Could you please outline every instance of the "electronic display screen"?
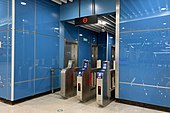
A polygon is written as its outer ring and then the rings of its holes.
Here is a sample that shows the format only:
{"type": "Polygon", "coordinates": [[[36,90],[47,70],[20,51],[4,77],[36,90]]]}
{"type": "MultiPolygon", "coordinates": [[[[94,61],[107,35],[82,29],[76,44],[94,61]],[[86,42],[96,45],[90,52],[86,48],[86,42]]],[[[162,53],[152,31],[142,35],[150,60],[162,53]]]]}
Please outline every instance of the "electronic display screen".
{"type": "Polygon", "coordinates": [[[106,69],[107,68],[107,64],[103,64],[103,69],[106,69]]]}
{"type": "Polygon", "coordinates": [[[104,73],[98,72],[97,74],[97,78],[102,78],[103,74],[104,73]]]}
{"type": "Polygon", "coordinates": [[[95,15],[91,16],[89,16],[78,18],[75,19],[75,25],[80,25],[93,24],[98,23],[98,17],[95,15]]]}
{"type": "Polygon", "coordinates": [[[87,68],[88,67],[88,63],[86,63],[88,62],[84,63],[84,68],[87,68]]]}
{"type": "Polygon", "coordinates": [[[78,76],[82,76],[82,72],[80,70],[78,73],[78,76]]]}

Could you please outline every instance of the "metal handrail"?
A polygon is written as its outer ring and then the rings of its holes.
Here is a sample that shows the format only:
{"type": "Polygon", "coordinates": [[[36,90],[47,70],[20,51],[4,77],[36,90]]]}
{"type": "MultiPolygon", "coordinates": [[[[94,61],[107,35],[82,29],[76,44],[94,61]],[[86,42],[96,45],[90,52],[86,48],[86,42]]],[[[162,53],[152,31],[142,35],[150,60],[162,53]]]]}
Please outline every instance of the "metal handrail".
{"type": "Polygon", "coordinates": [[[52,85],[51,90],[53,94],[54,92],[54,80],[55,70],[62,70],[62,68],[52,68],[50,69],[51,73],[52,85]]]}

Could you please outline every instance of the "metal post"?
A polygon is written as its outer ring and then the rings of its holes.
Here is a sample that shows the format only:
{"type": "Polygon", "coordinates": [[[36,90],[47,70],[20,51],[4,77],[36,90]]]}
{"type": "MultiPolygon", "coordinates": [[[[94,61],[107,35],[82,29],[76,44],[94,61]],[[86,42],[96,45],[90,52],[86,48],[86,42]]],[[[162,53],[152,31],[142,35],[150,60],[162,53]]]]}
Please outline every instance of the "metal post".
{"type": "Polygon", "coordinates": [[[119,34],[120,36],[119,28],[120,24],[119,26],[120,22],[120,0],[116,0],[116,39],[115,54],[115,61],[116,65],[115,70],[115,97],[118,98],[119,98],[119,34]]]}
{"type": "Polygon", "coordinates": [[[92,0],[92,15],[95,15],[95,0],[92,0]]]}
{"type": "Polygon", "coordinates": [[[54,69],[52,67],[51,72],[52,85],[51,83],[52,86],[51,88],[52,92],[53,95],[54,91],[54,69]]]}
{"type": "Polygon", "coordinates": [[[12,40],[11,44],[12,42],[11,47],[11,101],[14,101],[14,96],[15,98],[14,93],[14,66],[15,62],[14,64],[15,60],[14,62],[15,58],[15,54],[14,56],[15,52],[15,0],[12,0],[12,38],[11,42],[12,40]]]}
{"type": "Polygon", "coordinates": [[[109,51],[108,53],[109,49],[109,35],[107,31],[107,38],[106,51],[106,61],[110,60],[108,58],[109,51]]]}

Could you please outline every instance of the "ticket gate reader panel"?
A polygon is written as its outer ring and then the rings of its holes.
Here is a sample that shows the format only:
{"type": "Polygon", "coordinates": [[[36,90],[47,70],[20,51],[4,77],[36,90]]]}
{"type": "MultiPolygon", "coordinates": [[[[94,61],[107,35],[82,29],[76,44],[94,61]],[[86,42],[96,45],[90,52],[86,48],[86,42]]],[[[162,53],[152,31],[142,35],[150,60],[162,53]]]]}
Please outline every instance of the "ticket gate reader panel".
{"type": "Polygon", "coordinates": [[[73,60],[69,60],[67,68],[63,69],[62,68],[61,75],[61,88],[60,93],[62,97],[67,98],[71,97],[75,95],[76,95],[76,88],[74,84],[75,80],[74,82],[75,71],[74,73],[75,69],[74,68],[74,62],[73,60]]]}
{"type": "Polygon", "coordinates": [[[92,98],[95,97],[95,96],[96,91],[94,87],[95,83],[91,80],[95,77],[91,77],[93,76],[92,74],[96,75],[92,72],[95,71],[90,68],[90,64],[89,62],[85,62],[83,68],[80,70],[79,70],[77,78],[77,96],[78,100],[82,101],[83,102],[87,101],[92,98]]]}
{"type": "Polygon", "coordinates": [[[113,91],[112,82],[112,78],[110,70],[110,62],[108,61],[104,61],[103,63],[102,70],[98,71],[97,74],[97,83],[96,98],[97,104],[101,106],[104,106],[111,102],[112,93],[113,91]]]}

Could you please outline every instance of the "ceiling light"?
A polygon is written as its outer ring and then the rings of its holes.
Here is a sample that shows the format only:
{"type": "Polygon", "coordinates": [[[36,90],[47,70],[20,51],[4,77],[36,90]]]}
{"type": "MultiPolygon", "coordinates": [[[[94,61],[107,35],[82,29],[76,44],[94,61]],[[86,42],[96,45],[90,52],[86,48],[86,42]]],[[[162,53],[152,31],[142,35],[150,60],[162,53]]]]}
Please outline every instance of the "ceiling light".
{"type": "Polygon", "coordinates": [[[101,20],[98,20],[98,24],[101,24],[102,23],[101,20]]]}
{"type": "Polygon", "coordinates": [[[26,2],[21,2],[21,5],[25,6],[26,4],[26,2]]]}
{"type": "Polygon", "coordinates": [[[163,25],[166,25],[168,23],[163,23],[163,25]]]}
{"type": "Polygon", "coordinates": [[[166,10],[166,8],[161,8],[162,11],[166,10]]]}
{"type": "Polygon", "coordinates": [[[98,20],[98,24],[105,25],[108,23],[106,21],[98,20]]]}
{"type": "Polygon", "coordinates": [[[110,37],[110,39],[113,39],[113,37],[110,37]]]}
{"type": "Polygon", "coordinates": [[[107,23],[108,22],[102,21],[102,25],[106,25],[107,23]]]}
{"type": "Polygon", "coordinates": [[[84,36],[82,35],[84,34],[79,34],[80,37],[84,36]]]}
{"type": "Polygon", "coordinates": [[[54,28],[55,30],[59,30],[59,28],[54,28]]]}

